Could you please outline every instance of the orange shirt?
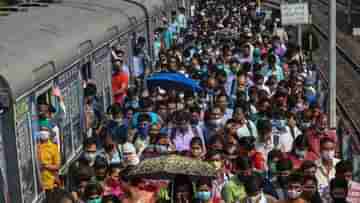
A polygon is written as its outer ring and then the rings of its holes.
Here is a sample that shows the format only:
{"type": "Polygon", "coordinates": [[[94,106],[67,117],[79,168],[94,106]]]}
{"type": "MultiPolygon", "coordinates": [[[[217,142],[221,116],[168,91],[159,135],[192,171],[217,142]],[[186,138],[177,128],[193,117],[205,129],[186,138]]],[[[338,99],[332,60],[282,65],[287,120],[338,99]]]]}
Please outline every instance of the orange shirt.
{"type": "Polygon", "coordinates": [[[114,102],[118,103],[122,103],[123,100],[126,95],[127,90],[128,88],[129,80],[129,76],[127,73],[123,72],[119,72],[112,76],[112,91],[114,98],[114,102]]]}

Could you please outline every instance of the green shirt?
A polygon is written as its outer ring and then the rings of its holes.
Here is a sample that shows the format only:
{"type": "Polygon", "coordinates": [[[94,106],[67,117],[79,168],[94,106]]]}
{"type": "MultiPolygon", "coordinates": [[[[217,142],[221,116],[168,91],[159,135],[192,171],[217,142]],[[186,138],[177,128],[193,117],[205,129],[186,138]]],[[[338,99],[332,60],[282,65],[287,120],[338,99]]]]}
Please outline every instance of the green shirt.
{"type": "Polygon", "coordinates": [[[225,202],[226,203],[234,203],[237,201],[239,201],[245,198],[246,196],[245,188],[243,184],[238,178],[239,177],[235,175],[230,179],[228,183],[225,184],[221,192],[222,198],[225,202]]]}

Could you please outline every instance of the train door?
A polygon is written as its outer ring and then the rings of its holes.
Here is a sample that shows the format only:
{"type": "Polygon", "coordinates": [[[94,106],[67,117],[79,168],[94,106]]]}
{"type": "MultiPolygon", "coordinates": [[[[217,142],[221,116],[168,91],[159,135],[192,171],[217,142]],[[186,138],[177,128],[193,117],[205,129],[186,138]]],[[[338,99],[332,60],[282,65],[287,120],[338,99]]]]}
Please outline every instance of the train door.
{"type": "MultiPolygon", "coordinates": [[[[4,135],[3,122],[0,122],[0,202],[2,202],[9,203],[10,201],[8,184],[7,163],[7,159],[5,149],[6,143],[5,145],[4,139],[4,135]]],[[[8,114],[9,100],[9,98],[7,94],[3,94],[5,95],[0,95],[0,120],[3,121],[3,119],[7,119],[6,118],[5,114],[8,114]],[[6,104],[3,103],[5,102],[6,104]]]]}
{"type": "Polygon", "coordinates": [[[36,155],[36,134],[33,134],[32,125],[34,122],[31,120],[38,120],[33,117],[32,107],[32,100],[30,95],[18,101],[15,106],[16,140],[19,175],[21,191],[22,202],[25,203],[34,201],[38,196],[40,189],[38,178],[38,171],[36,155]]]}
{"type": "Polygon", "coordinates": [[[29,97],[30,106],[29,104],[29,110],[31,115],[30,124],[31,131],[32,135],[32,141],[34,164],[35,169],[36,192],[36,197],[37,203],[45,198],[45,193],[41,186],[40,165],[37,149],[38,144],[40,144],[40,140],[38,136],[41,128],[47,128],[51,133],[51,140],[59,146],[58,149],[60,154],[63,151],[64,145],[62,138],[61,132],[57,122],[58,116],[58,111],[59,102],[53,93],[54,82],[49,82],[35,91],[36,92],[29,97]],[[49,117],[51,113],[51,118],[49,117]]]}
{"type": "Polygon", "coordinates": [[[151,63],[150,59],[151,51],[148,47],[147,44],[146,25],[147,24],[143,23],[138,25],[132,33],[130,40],[131,40],[132,53],[133,73],[132,77],[137,78],[141,77],[145,74],[149,72],[148,68],[151,68],[151,63]]]}
{"type": "MultiPolygon", "coordinates": [[[[83,70],[88,69],[86,64],[81,67],[85,69],[80,69],[80,65],[75,63],[70,69],[58,76],[55,80],[55,84],[59,89],[62,95],[63,99],[63,103],[65,107],[65,111],[61,116],[59,124],[62,133],[62,141],[63,145],[62,150],[63,163],[65,164],[70,161],[73,156],[79,149],[82,142],[81,123],[81,115],[82,93],[82,89],[80,77],[80,74],[84,74],[83,70]]],[[[90,70],[86,70],[88,74],[90,70]]],[[[60,105],[57,106],[60,108],[60,105]]]]}
{"type": "Polygon", "coordinates": [[[102,107],[103,112],[105,112],[107,107],[111,104],[112,100],[111,78],[112,74],[111,53],[110,46],[106,45],[96,51],[93,55],[92,66],[92,70],[94,74],[94,78],[97,88],[97,96],[102,107]]]}
{"type": "Polygon", "coordinates": [[[89,62],[84,63],[82,64],[80,69],[81,73],[81,77],[83,81],[87,82],[93,78],[93,72],[92,74],[91,63],[89,62]]]}
{"type": "Polygon", "coordinates": [[[0,121],[0,202],[5,202],[5,199],[8,194],[8,186],[7,182],[6,163],[5,151],[4,146],[2,130],[2,124],[0,121]]]}
{"type": "MultiPolygon", "coordinates": [[[[64,99],[65,113],[59,124],[61,131],[63,147],[62,148],[62,156],[63,164],[60,170],[60,175],[64,175],[69,167],[74,158],[80,153],[81,145],[83,141],[82,123],[84,119],[83,118],[83,89],[82,85],[81,76],[83,73],[81,67],[88,67],[86,66],[80,66],[80,62],[72,66],[65,72],[58,76],[55,80],[55,84],[60,90],[64,99]]],[[[71,180],[65,177],[64,182],[65,188],[69,188],[71,180]]]]}

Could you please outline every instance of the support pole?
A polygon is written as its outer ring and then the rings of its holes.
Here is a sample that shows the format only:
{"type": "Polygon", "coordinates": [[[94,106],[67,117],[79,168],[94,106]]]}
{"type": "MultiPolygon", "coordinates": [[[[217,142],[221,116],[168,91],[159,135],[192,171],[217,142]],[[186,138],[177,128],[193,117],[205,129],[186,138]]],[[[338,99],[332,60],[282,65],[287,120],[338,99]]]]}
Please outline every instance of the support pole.
{"type": "Polygon", "coordinates": [[[349,29],[350,34],[352,31],[352,0],[347,0],[347,22],[349,29]]]}
{"type": "MultiPolygon", "coordinates": [[[[297,33],[298,39],[298,44],[302,49],[302,25],[300,25],[302,24],[298,25],[298,35],[297,33]]],[[[302,3],[304,1],[300,0],[299,1],[299,3],[302,3]]]]}
{"type": "Polygon", "coordinates": [[[329,1],[329,52],[329,56],[328,58],[330,71],[330,120],[330,128],[331,128],[335,129],[336,127],[337,122],[336,115],[336,67],[337,69],[336,58],[336,2],[335,0],[333,1],[329,1]]]}

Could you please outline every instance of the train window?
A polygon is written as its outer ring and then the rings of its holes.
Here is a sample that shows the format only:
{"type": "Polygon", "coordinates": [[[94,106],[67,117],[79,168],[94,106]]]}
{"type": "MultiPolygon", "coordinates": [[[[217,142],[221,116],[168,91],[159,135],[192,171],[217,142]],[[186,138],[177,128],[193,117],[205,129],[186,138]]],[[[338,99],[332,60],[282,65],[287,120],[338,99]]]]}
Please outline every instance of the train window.
{"type": "Polygon", "coordinates": [[[93,78],[92,72],[91,70],[91,66],[90,62],[88,62],[84,64],[81,67],[81,76],[84,81],[88,81],[89,79],[93,78]]]}
{"type": "Polygon", "coordinates": [[[59,152],[60,150],[61,140],[60,135],[60,131],[58,125],[59,118],[63,115],[65,115],[61,112],[65,112],[65,106],[62,97],[60,97],[61,93],[59,88],[51,88],[51,87],[36,97],[37,113],[38,116],[37,125],[40,131],[43,130],[47,130],[51,132],[51,138],[54,143],[59,144],[59,152]]]}
{"type": "Polygon", "coordinates": [[[39,95],[38,96],[36,100],[37,105],[38,115],[44,115],[50,113],[50,111],[55,110],[53,109],[54,107],[55,101],[51,94],[51,91],[49,90],[39,95]]]}

